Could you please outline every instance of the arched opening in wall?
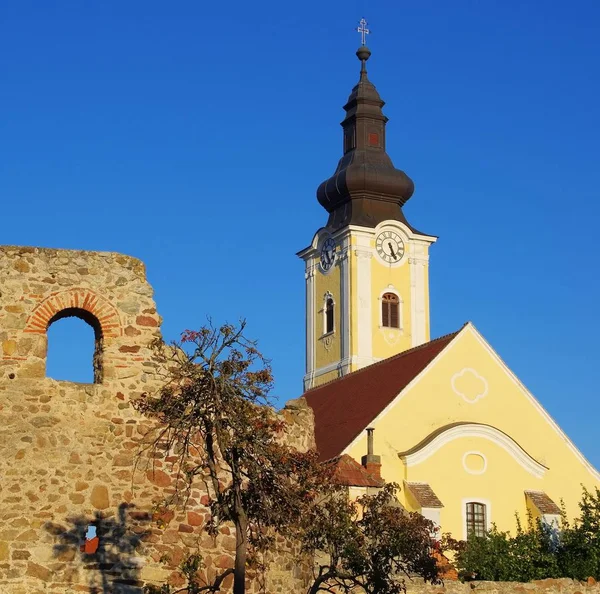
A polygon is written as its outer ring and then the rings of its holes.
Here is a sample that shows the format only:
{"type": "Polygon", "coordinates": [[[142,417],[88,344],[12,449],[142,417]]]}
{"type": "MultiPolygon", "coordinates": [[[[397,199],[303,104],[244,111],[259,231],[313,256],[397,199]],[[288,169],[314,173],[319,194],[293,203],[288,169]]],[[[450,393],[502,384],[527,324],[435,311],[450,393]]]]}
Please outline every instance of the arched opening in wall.
{"type": "Polygon", "coordinates": [[[102,383],[102,367],[103,341],[101,327],[97,318],[85,310],[76,308],[68,308],[56,314],[49,322],[47,334],[48,343],[46,375],[54,379],[82,383],[102,383]]]}

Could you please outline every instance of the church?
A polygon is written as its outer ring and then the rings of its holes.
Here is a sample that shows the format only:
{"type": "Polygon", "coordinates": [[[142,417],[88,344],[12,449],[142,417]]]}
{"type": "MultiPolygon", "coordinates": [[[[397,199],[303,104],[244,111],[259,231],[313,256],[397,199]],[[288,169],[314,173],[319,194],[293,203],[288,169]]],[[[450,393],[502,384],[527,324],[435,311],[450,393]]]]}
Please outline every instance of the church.
{"type": "Polygon", "coordinates": [[[314,411],[317,448],[322,460],[339,460],[340,470],[355,495],[381,485],[382,480],[399,484],[399,501],[407,510],[419,512],[457,539],[483,534],[493,526],[515,533],[517,513],[525,526],[528,513],[550,524],[559,524],[562,504],[569,518],[576,518],[583,485],[590,490],[600,485],[600,475],[510,369],[470,321],[449,335],[430,339],[429,250],[437,238],[408,222],[402,208],[413,194],[414,184],[408,175],[395,167],[386,151],[387,118],[382,111],[384,103],[366,71],[371,52],[364,44],[359,48],[360,78],[344,106],[343,154],[332,177],[319,185],[316,198],[328,214],[327,222],[298,255],[305,262],[306,316],[306,368],[304,379],[305,398],[314,411]]]}

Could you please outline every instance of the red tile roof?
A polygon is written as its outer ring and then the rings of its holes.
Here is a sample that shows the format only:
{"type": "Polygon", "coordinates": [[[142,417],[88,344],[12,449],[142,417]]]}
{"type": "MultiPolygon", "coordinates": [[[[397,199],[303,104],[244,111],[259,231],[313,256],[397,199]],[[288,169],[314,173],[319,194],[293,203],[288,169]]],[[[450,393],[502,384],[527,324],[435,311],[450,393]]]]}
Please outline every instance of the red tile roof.
{"type": "Polygon", "coordinates": [[[456,337],[457,331],[401,353],[322,385],[308,391],[304,395],[315,416],[315,437],[321,460],[327,460],[339,455],[404,388],[456,337]]]}
{"type": "Polygon", "coordinates": [[[383,480],[372,475],[360,464],[347,454],[345,454],[334,460],[335,466],[334,477],[336,482],[342,485],[364,487],[381,487],[385,484],[383,480]]]}
{"type": "Polygon", "coordinates": [[[422,508],[442,508],[444,506],[431,487],[428,483],[418,482],[410,482],[404,481],[405,488],[412,494],[414,498],[421,507],[422,508]]]}
{"type": "Polygon", "coordinates": [[[561,514],[561,510],[557,504],[544,492],[540,491],[532,491],[526,490],[525,493],[528,496],[540,513],[557,515],[561,514]]]}

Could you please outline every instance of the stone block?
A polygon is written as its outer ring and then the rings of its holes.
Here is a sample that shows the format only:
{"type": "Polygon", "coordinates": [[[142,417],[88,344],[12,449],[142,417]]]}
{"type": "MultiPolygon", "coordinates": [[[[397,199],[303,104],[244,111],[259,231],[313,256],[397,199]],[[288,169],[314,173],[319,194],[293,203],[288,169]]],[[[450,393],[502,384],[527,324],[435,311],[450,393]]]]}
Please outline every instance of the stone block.
{"type": "Polygon", "coordinates": [[[94,508],[99,510],[103,510],[109,507],[110,503],[109,494],[108,488],[104,485],[95,485],[92,490],[90,497],[90,502],[94,508]]]}
{"type": "Polygon", "coordinates": [[[3,355],[6,356],[10,356],[14,355],[17,349],[17,345],[16,341],[12,340],[7,340],[2,342],[2,347],[3,355]]]}
{"type": "Polygon", "coordinates": [[[192,526],[202,526],[204,523],[204,516],[195,512],[188,512],[187,515],[187,520],[189,525],[192,526]]]}
{"type": "Polygon", "coordinates": [[[147,471],[147,477],[150,482],[157,486],[162,487],[167,487],[171,485],[171,479],[168,474],[163,471],[156,469],[147,471]]]}
{"type": "Polygon", "coordinates": [[[137,316],[136,320],[136,324],[139,326],[146,327],[157,327],[158,325],[158,321],[154,318],[150,316],[144,315],[140,315],[142,316],[137,316]]]}
{"type": "Polygon", "coordinates": [[[51,570],[47,568],[32,562],[28,562],[26,574],[33,577],[40,579],[46,582],[50,581],[52,574],[51,570]]]}

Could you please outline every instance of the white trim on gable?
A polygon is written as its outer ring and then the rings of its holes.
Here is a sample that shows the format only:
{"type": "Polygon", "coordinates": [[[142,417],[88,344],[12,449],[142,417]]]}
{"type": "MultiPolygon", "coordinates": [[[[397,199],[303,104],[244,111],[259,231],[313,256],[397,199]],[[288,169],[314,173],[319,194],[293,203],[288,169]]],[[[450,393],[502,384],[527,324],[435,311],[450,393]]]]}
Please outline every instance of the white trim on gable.
{"type": "Polygon", "coordinates": [[[426,460],[447,444],[459,438],[470,437],[487,439],[503,449],[520,465],[527,471],[537,478],[542,478],[547,470],[547,468],[535,460],[510,437],[501,431],[492,426],[475,423],[466,423],[450,427],[435,437],[416,452],[401,457],[407,467],[418,465],[426,460]]]}
{"type": "Polygon", "coordinates": [[[549,425],[565,443],[572,452],[586,468],[591,475],[597,480],[600,480],[600,474],[591,464],[579,450],[551,416],[511,370],[470,321],[465,325],[465,329],[470,329],[475,337],[491,356],[495,360],[498,362],[507,375],[521,391],[549,425]]]}

